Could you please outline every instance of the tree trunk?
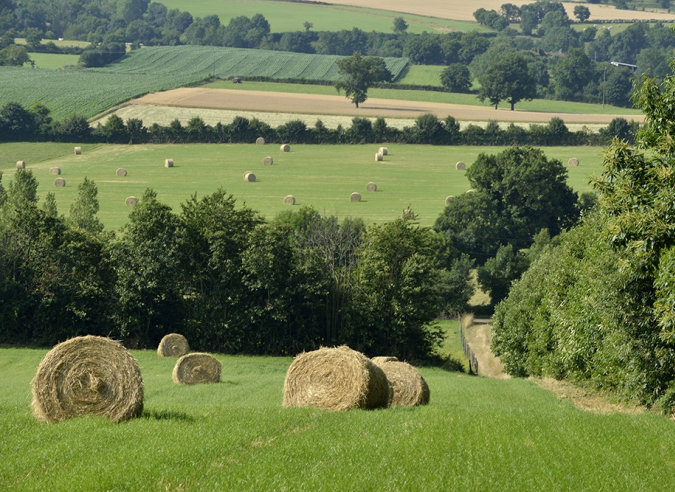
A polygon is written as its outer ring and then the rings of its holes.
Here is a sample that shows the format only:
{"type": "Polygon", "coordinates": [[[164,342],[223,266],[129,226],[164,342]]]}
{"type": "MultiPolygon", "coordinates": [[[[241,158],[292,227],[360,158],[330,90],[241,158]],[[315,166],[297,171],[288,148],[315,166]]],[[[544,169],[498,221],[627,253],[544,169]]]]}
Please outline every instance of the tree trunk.
{"type": "Polygon", "coordinates": [[[357,101],[355,101],[356,108],[359,108],[359,102],[357,101]]]}
{"type": "Polygon", "coordinates": [[[515,103],[513,102],[511,102],[511,111],[515,111],[514,110],[515,103]]]}
{"type": "Polygon", "coordinates": [[[495,106],[495,110],[499,109],[498,108],[498,103],[496,103],[495,106]]]}

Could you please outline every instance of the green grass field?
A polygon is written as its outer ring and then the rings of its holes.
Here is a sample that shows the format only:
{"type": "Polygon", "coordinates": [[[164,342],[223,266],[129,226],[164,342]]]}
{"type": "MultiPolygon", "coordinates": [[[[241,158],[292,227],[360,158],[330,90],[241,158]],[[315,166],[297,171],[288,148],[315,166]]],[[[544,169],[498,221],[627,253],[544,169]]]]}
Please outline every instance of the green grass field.
{"type": "Polygon", "coordinates": [[[258,0],[227,0],[216,2],[205,0],[195,0],[187,3],[180,0],[167,0],[163,2],[169,9],[176,8],[189,12],[195,17],[203,17],[216,14],[226,26],[231,18],[239,16],[251,17],[259,12],[269,21],[272,32],[304,31],[304,22],[312,22],[314,31],[328,31],[349,30],[357,28],[367,31],[392,32],[393,20],[397,17],[403,17],[409,25],[408,32],[417,33],[423,32],[472,31],[488,32],[489,30],[473,22],[456,21],[381,10],[317,3],[290,3],[282,1],[258,0]]]}
{"type": "MultiPolygon", "coordinates": [[[[66,47],[86,47],[92,44],[86,41],[66,40],[54,40],[42,39],[41,44],[45,45],[49,43],[54,43],[56,46],[61,48],[66,47]]],[[[17,44],[26,44],[25,38],[15,38],[14,41],[17,44]]]]}
{"type": "MultiPolygon", "coordinates": [[[[202,197],[221,187],[234,195],[240,205],[244,203],[269,218],[289,208],[281,203],[287,194],[296,196],[296,206],[309,205],[328,215],[363,217],[368,222],[386,222],[396,218],[410,205],[423,225],[431,225],[444,208],[446,196],[463,194],[470,187],[464,173],[454,169],[459,159],[470,165],[480,152],[497,153],[504,149],[496,147],[389,145],[390,155],[382,162],[375,162],[374,157],[379,145],[291,145],[291,153],[282,153],[276,145],[258,146],[254,144],[130,145],[83,146],[82,156],[73,156],[73,146],[68,144],[14,143],[0,145],[0,167],[5,185],[12,179],[16,160],[25,160],[40,184],[38,192],[42,199],[49,190],[55,193],[59,212],[66,215],[77,194],[77,186],[86,177],[95,181],[99,191],[100,208],[99,217],[108,228],[117,229],[126,222],[130,209],[123,204],[128,196],[141,196],[147,187],[157,191],[159,199],[177,210],[195,192],[202,197]],[[66,187],[57,189],[48,169],[55,166],[61,168],[66,187]],[[254,171],[258,180],[254,183],[244,182],[245,171],[254,171]],[[354,190],[362,194],[362,202],[350,202],[349,197],[354,190]],[[377,183],[378,191],[369,193],[364,190],[370,181],[377,183]],[[268,155],[274,158],[274,166],[264,166],[261,160],[268,155]],[[121,167],[127,169],[128,177],[118,178],[114,172],[121,167]],[[175,168],[164,168],[165,158],[174,159],[175,168]]],[[[579,158],[582,166],[569,168],[569,183],[577,191],[589,191],[588,175],[600,172],[602,147],[552,147],[544,149],[548,156],[566,162],[572,156],[579,158]]]]}
{"type": "Polygon", "coordinates": [[[395,82],[400,84],[421,85],[434,86],[441,87],[442,85],[440,80],[441,72],[444,70],[445,66],[421,65],[410,65],[405,76],[395,82]]]}
{"type": "Polygon", "coordinates": [[[430,405],[422,407],[336,413],[304,408],[281,408],[283,381],[291,359],[216,355],[223,365],[220,384],[187,386],[172,384],[171,373],[176,359],[158,357],[154,351],[134,351],[144,377],[145,409],[142,417],[118,425],[93,416],[52,424],[39,423],[31,416],[30,382],[47,349],[0,349],[0,432],[4,439],[0,452],[0,489],[7,491],[109,491],[166,490],[175,491],[264,490],[328,491],[337,490],[427,490],[512,491],[579,490],[598,491],[671,490],[675,487],[675,425],[660,415],[595,414],[582,411],[526,379],[494,380],[431,368],[420,369],[431,390],[430,405]]]}
{"type": "Polygon", "coordinates": [[[70,65],[77,65],[79,59],[79,55],[58,54],[44,53],[30,53],[29,56],[35,63],[35,68],[50,69],[58,69],[70,65]]]}

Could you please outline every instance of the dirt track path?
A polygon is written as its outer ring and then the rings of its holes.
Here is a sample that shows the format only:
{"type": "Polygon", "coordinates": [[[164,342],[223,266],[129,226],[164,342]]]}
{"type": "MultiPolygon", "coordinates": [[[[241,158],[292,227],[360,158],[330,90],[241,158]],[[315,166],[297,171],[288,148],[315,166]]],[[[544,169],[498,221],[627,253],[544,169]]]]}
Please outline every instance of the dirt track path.
{"type": "MultiPolygon", "coordinates": [[[[370,98],[357,109],[343,96],[339,96],[253,91],[244,91],[224,89],[190,88],[181,88],[173,90],[149,94],[131,102],[129,104],[219,109],[261,111],[276,113],[298,113],[322,115],[345,115],[349,116],[414,118],[427,113],[432,113],[442,119],[450,115],[461,121],[482,121],[493,120],[509,122],[546,123],[553,117],[558,117],[567,123],[597,124],[607,124],[618,115],[580,114],[524,111],[520,110],[512,111],[506,108],[496,110],[490,107],[370,98]]],[[[626,119],[642,120],[640,115],[624,115],[626,119]]]]}
{"type": "Polygon", "coordinates": [[[475,319],[472,325],[465,330],[466,338],[478,361],[478,373],[483,376],[501,379],[506,379],[510,377],[504,371],[504,366],[499,359],[493,355],[490,349],[491,343],[491,325],[489,320],[485,320],[475,319]]]}

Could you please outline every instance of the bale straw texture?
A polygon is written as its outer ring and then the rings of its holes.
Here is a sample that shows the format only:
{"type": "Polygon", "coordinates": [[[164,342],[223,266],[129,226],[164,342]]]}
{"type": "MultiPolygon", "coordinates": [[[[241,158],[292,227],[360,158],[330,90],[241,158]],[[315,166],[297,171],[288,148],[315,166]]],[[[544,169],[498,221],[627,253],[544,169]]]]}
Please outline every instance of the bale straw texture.
{"type": "Polygon", "coordinates": [[[61,169],[58,167],[51,167],[49,171],[50,175],[60,175],[61,173],[61,169]]]}
{"type": "Polygon", "coordinates": [[[173,159],[165,159],[165,167],[168,168],[174,167],[174,163],[173,159]]]}
{"type": "Polygon", "coordinates": [[[281,152],[290,152],[290,145],[286,144],[282,144],[280,147],[281,152]]]}
{"type": "Polygon", "coordinates": [[[129,196],[125,201],[125,205],[128,206],[136,206],[138,202],[138,198],[133,196],[129,196]]]}
{"type": "Polygon", "coordinates": [[[57,178],[54,182],[54,185],[57,187],[64,187],[66,186],[66,182],[65,179],[61,178],[57,178]]]}
{"type": "Polygon", "coordinates": [[[272,157],[268,156],[266,156],[262,161],[264,165],[272,165],[273,163],[274,162],[272,157]]]}
{"type": "Polygon", "coordinates": [[[258,137],[255,143],[258,145],[264,145],[265,143],[265,139],[262,137],[258,137]]]}
{"type": "Polygon", "coordinates": [[[40,364],[32,384],[32,406],[34,414],[37,419],[49,422],[57,422],[74,417],[85,415],[103,416],[115,422],[123,421],[141,415],[143,408],[143,381],[138,363],[128,350],[119,343],[108,338],[95,336],[84,336],[71,339],[56,346],[46,355],[40,364]]]}
{"type": "Polygon", "coordinates": [[[568,159],[568,165],[571,166],[579,166],[579,162],[578,158],[573,158],[575,157],[568,159]]]}
{"type": "Polygon", "coordinates": [[[410,364],[396,360],[382,360],[385,359],[392,359],[387,357],[376,357],[372,361],[382,369],[391,385],[393,390],[392,406],[415,406],[428,404],[430,399],[430,391],[426,382],[419,372],[410,364]]]}
{"type": "Polygon", "coordinates": [[[74,151],[75,155],[81,155],[81,147],[77,146],[79,147],[74,147],[74,151]]]}
{"type": "Polygon", "coordinates": [[[18,161],[17,161],[16,165],[16,169],[25,169],[26,167],[26,162],[22,160],[18,161]]]}
{"type": "Polygon", "coordinates": [[[378,153],[382,154],[383,156],[388,155],[388,149],[385,147],[380,147],[378,151],[378,153]]]}
{"type": "Polygon", "coordinates": [[[466,170],[466,164],[462,161],[460,161],[455,164],[456,170],[466,170]]]}
{"type": "Polygon", "coordinates": [[[445,200],[445,204],[446,206],[450,205],[451,202],[454,198],[454,196],[450,195],[451,196],[447,196],[445,200]]]}
{"type": "Polygon", "coordinates": [[[366,191],[371,192],[373,192],[377,190],[377,186],[376,183],[372,182],[369,182],[366,186],[366,191]]]}
{"type": "Polygon", "coordinates": [[[256,177],[254,173],[249,171],[244,174],[244,181],[249,182],[254,182],[256,181],[256,177]]]}
{"type": "Polygon", "coordinates": [[[287,195],[283,200],[284,205],[294,205],[295,203],[295,197],[292,195],[287,195]]]}
{"type": "Polygon", "coordinates": [[[375,161],[383,161],[383,154],[379,153],[376,153],[375,156],[375,161]]]}
{"type": "Polygon", "coordinates": [[[119,177],[126,177],[127,175],[127,170],[123,168],[118,168],[116,171],[116,176],[119,177]]]}
{"type": "Polygon", "coordinates": [[[221,372],[221,364],[216,358],[209,354],[205,353],[194,353],[181,356],[174,367],[172,378],[174,383],[188,385],[214,383],[220,382],[221,372]]]}
{"type": "Polygon", "coordinates": [[[158,355],[164,357],[181,357],[189,352],[189,344],[184,336],[176,333],[172,333],[164,336],[160,342],[157,351],[158,355]]]}
{"type": "Polygon", "coordinates": [[[350,201],[353,202],[360,202],[361,200],[361,194],[357,192],[353,192],[350,196],[350,201]]]}
{"type": "Polygon", "coordinates": [[[322,348],[318,350],[299,354],[288,369],[284,385],[283,407],[313,407],[335,411],[343,411],[355,408],[371,409],[389,407],[392,396],[392,389],[383,371],[362,354],[345,346],[334,348],[322,348]]]}

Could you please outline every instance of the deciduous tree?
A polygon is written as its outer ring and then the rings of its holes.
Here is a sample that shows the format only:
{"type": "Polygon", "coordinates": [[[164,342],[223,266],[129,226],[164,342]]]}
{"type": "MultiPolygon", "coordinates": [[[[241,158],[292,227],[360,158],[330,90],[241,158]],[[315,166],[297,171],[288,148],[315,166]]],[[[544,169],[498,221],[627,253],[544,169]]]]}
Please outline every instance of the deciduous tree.
{"type": "Polygon", "coordinates": [[[344,78],[336,82],[334,86],[338,92],[344,90],[346,97],[351,99],[358,109],[360,103],[364,102],[367,98],[367,92],[369,87],[375,82],[391,80],[391,74],[387,68],[383,59],[375,57],[362,57],[360,52],[355,52],[353,56],[344,58],[338,61],[338,71],[344,78]]]}

